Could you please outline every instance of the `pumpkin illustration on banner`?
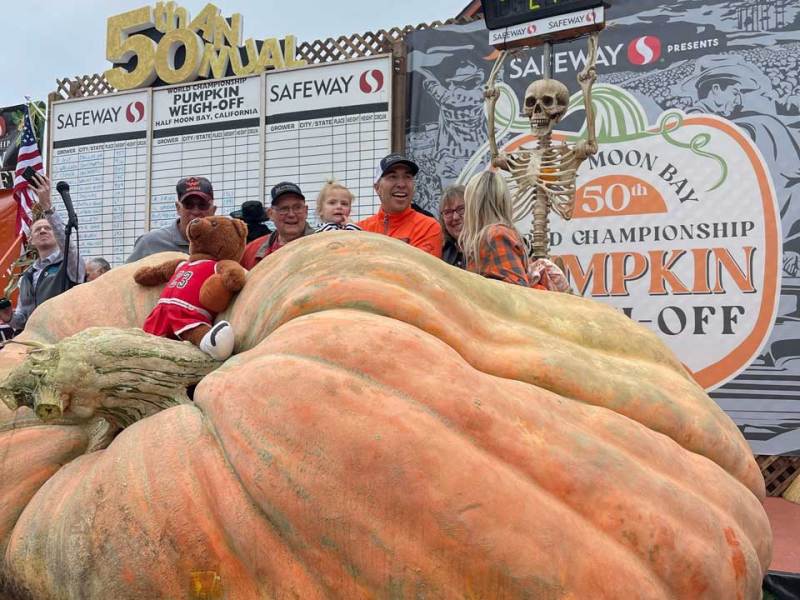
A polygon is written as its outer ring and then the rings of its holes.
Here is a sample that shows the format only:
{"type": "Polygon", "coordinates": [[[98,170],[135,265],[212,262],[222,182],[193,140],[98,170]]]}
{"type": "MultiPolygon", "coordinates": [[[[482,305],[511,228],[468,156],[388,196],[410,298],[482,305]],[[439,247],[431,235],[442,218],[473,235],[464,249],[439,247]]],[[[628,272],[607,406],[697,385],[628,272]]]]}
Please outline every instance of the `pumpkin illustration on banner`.
{"type": "Polygon", "coordinates": [[[761,581],[771,559],[771,533],[763,507],[764,481],[741,433],[651,331],[595,300],[511,286],[456,269],[385,235],[333,233],[304,237],[259,263],[224,317],[234,326],[237,353],[217,368],[193,345],[153,338],[185,348],[184,354],[156,351],[136,328],[153,307],[160,291],[135,286],[130,274],[142,264],[162,262],[167,254],[124,266],[54,299],[35,312],[20,342],[0,352],[0,442],[2,583],[11,598],[415,598],[760,598],[761,581]],[[169,392],[166,380],[190,373],[198,380],[191,403],[179,385],[169,392]]]}
{"type": "MultiPolygon", "coordinates": [[[[711,391],[735,377],[758,357],[773,328],[777,307],[781,253],[780,219],[774,190],[766,163],[754,143],[734,123],[714,115],[668,110],[652,123],[635,97],[617,86],[605,84],[594,87],[593,104],[597,119],[598,152],[583,163],[579,169],[572,220],[551,219],[549,241],[551,255],[561,258],[574,292],[606,302],[657,333],[705,389],[711,391]]],[[[499,149],[508,155],[533,142],[528,121],[516,117],[520,109],[514,92],[505,84],[498,84],[499,99],[496,107],[497,138],[505,141],[499,149]]],[[[490,152],[488,143],[475,154],[458,179],[462,183],[481,168],[490,152]]],[[[554,147],[586,137],[585,127],[576,133],[555,130],[552,135],[554,147]]],[[[525,209],[514,215],[521,233],[530,230],[530,216],[525,209]]],[[[567,113],[582,116],[583,100],[579,93],[572,96],[567,113]]],[[[511,177],[508,184],[513,191],[518,183],[511,177]]]]}

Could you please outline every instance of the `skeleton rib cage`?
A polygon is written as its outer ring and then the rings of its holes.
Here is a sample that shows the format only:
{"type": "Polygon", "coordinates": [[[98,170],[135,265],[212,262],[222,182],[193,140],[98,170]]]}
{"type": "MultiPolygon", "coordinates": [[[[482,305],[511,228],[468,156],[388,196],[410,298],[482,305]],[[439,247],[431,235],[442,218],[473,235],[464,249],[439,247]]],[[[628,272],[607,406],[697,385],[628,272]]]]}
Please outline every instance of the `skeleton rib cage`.
{"type": "Polygon", "coordinates": [[[510,185],[513,195],[514,220],[518,221],[532,212],[537,190],[545,192],[549,207],[567,221],[572,218],[576,188],[576,170],[575,151],[565,146],[553,148],[521,149],[507,156],[510,185]]]}

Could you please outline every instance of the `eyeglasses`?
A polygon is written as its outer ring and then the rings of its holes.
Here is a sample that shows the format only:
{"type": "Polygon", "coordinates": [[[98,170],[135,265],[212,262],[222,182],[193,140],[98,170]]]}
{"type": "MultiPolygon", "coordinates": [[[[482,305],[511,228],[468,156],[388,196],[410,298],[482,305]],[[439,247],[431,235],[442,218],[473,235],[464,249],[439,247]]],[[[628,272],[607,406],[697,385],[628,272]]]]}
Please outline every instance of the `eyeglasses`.
{"type": "Polygon", "coordinates": [[[299,204],[295,205],[286,205],[278,207],[272,207],[279,215],[284,216],[288,215],[291,211],[295,214],[301,214],[306,208],[306,204],[299,204]]]}
{"type": "Polygon", "coordinates": [[[454,209],[447,209],[442,211],[443,218],[449,219],[453,218],[453,216],[457,214],[458,216],[463,217],[465,211],[465,207],[463,205],[459,207],[454,209]]]}
{"type": "Polygon", "coordinates": [[[211,209],[212,203],[207,200],[188,198],[181,202],[182,206],[188,210],[198,210],[205,211],[211,209]]]}

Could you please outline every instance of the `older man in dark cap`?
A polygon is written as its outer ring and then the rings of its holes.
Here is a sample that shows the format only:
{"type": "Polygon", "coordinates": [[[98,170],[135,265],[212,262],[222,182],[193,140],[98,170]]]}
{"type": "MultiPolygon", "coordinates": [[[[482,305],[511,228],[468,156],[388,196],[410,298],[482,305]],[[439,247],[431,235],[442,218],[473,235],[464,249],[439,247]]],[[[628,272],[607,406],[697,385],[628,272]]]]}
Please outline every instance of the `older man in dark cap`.
{"type": "Polygon", "coordinates": [[[240,262],[246,269],[251,269],[265,257],[281,248],[285,245],[301,237],[314,233],[314,229],[307,223],[308,209],[305,198],[299,186],[291,182],[280,182],[271,189],[271,204],[268,214],[277,229],[273,233],[256,239],[249,243],[240,262]]]}
{"type": "Polygon", "coordinates": [[[133,250],[126,262],[130,263],[155,253],[170,251],[189,253],[189,243],[186,233],[186,227],[194,219],[214,215],[216,211],[213,188],[209,180],[203,177],[188,177],[180,180],[176,186],[177,200],[175,204],[177,215],[177,219],[168,225],[159,229],[153,230],[139,237],[136,242],[133,250]]]}

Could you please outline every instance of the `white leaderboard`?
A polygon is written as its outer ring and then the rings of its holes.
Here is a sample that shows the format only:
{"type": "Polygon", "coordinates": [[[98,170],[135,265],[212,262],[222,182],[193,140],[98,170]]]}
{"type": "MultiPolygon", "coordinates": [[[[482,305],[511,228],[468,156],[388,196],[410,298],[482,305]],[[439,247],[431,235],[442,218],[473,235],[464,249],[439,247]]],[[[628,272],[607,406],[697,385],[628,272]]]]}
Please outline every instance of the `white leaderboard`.
{"type": "Polygon", "coordinates": [[[280,181],[289,180],[299,184],[313,211],[314,199],[327,180],[334,178],[346,185],[357,198],[350,217],[357,221],[377,211],[377,199],[372,188],[375,162],[390,152],[389,100],[390,88],[388,61],[379,59],[273,73],[266,76],[266,114],[265,175],[267,190],[280,181]]]}
{"type": "Polygon", "coordinates": [[[181,177],[197,175],[206,177],[213,183],[218,214],[229,214],[245,200],[262,200],[260,180],[260,147],[261,81],[259,77],[231,79],[156,90],[153,94],[154,106],[153,149],[151,176],[151,228],[163,226],[175,218],[176,184],[181,177]]]}
{"type": "MultiPolygon", "coordinates": [[[[149,229],[161,227],[175,218],[176,181],[190,175],[207,177],[213,183],[218,214],[229,214],[247,200],[262,200],[267,206],[270,188],[283,179],[298,183],[307,197],[311,222],[318,190],[331,178],[344,183],[357,197],[352,216],[357,220],[375,213],[379,204],[372,187],[375,162],[390,151],[391,62],[387,56],[241,78],[235,78],[54,103],[50,125],[50,176],[54,183],[62,180],[69,183],[79,223],[81,253],[86,257],[102,256],[117,266],[125,261],[137,237],[149,229]]],[[[60,197],[53,191],[54,205],[63,213],[60,197]]]]}
{"type": "Polygon", "coordinates": [[[65,219],[63,205],[54,185],[59,181],[70,183],[70,192],[78,219],[81,252],[86,256],[102,256],[116,265],[124,261],[138,236],[144,232],[147,208],[148,152],[148,125],[145,115],[149,113],[149,92],[136,92],[86,100],[65,102],[54,105],[51,121],[51,139],[50,170],[53,204],[65,219]]]}

